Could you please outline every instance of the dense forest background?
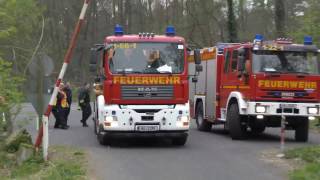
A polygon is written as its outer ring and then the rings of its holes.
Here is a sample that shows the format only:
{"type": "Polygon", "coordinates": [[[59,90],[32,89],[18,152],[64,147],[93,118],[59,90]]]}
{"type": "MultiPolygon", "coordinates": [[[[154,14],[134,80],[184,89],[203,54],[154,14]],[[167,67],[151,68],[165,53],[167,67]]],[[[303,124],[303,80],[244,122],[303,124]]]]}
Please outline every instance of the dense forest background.
{"type": "MultiPolygon", "coordinates": [[[[290,37],[299,42],[303,41],[303,35],[311,35],[318,46],[320,41],[320,0],[91,0],[84,25],[81,32],[73,58],[72,63],[66,75],[66,79],[75,83],[81,83],[89,80],[88,67],[89,49],[96,43],[102,43],[105,36],[113,34],[115,24],[123,25],[126,33],[151,32],[163,34],[167,25],[174,25],[178,35],[185,37],[190,47],[194,48],[199,47],[213,46],[218,42],[236,42],[251,41],[256,33],[263,34],[267,40],[278,37],[290,37]]],[[[0,0],[0,57],[5,60],[11,62],[14,74],[26,76],[30,73],[29,66],[36,59],[42,59],[44,56],[53,60],[54,68],[53,77],[57,76],[63,60],[64,55],[83,4],[83,0],[0,0]]]]}

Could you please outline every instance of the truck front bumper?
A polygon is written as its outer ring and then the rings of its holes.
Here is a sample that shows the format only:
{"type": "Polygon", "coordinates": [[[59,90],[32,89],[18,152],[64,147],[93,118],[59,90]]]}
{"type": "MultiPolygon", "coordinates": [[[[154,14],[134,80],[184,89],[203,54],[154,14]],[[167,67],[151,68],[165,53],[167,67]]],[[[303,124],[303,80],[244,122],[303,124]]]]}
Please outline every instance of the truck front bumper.
{"type": "Polygon", "coordinates": [[[179,138],[188,137],[188,135],[187,131],[168,131],[150,132],[141,132],[123,131],[104,131],[100,133],[107,138],[179,138]]]}
{"type": "Polygon", "coordinates": [[[242,109],[242,114],[253,115],[275,116],[282,116],[280,115],[289,116],[293,116],[316,117],[320,116],[320,103],[296,103],[276,102],[247,102],[247,107],[246,109],[242,109]]]}
{"type": "Polygon", "coordinates": [[[99,120],[99,124],[103,126],[103,130],[108,131],[134,132],[138,130],[140,126],[157,126],[156,131],[164,132],[175,131],[185,131],[189,130],[190,122],[189,103],[184,104],[168,105],[107,105],[104,107],[103,118],[99,120]]]}

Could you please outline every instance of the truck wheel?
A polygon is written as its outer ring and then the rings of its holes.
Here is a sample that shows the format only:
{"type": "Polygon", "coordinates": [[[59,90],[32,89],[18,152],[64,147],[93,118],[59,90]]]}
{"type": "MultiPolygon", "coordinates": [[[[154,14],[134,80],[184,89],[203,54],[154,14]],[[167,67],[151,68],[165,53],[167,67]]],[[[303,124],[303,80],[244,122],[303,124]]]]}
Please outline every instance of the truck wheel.
{"type": "Polygon", "coordinates": [[[237,104],[235,103],[234,103],[230,105],[230,106],[227,113],[227,122],[229,126],[229,131],[232,139],[234,140],[238,140],[245,139],[247,136],[247,126],[241,124],[241,117],[239,114],[239,109],[237,104]]]}
{"type": "Polygon", "coordinates": [[[254,134],[260,134],[264,132],[266,128],[267,127],[260,125],[262,126],[252,126],[251,128],[251,132],[254,134]]]}
{"type": "Polygon", "coordinates": [[[97,124],[98,120],[96,118],[94,121],[94,132],[97,136],[98,134],[98,125],[97,124]]]}
{"type": "Polygon", "coordinates": [[[187,137],[181,137],[177,138],[173,138],[172,140],[172,144],[176,146],[184,146],[187,140],[187,137]]]}
{"type": "Polygon", "coordinates": [[[94,132],[97,136],[98,134],[98,124],[97,126],[98,122],[97,124],[98,120],[98,112],[96,108],[94,113],[95,113],[94,119],[93,117],[94,127],[94,132]]]}
{"type": "Polygon", "coordinates": [[[206,120],[204,119],[203,114],[203,107],[202,103],[200,103],[197,105],[196,112],[196,122],[198,130],[203,131],[210,131],[212,126],[212,124],[206,120]]]}
{"type": "Polygon", "coordinates": [[[98,134],[97,129],[97,125],[96,124],[98,116],[97,108],[96,107],[96,103],[94,103],[94,108],[93,106],[94,112],[93,111],[94,114],[92,120],[93,120],[94,132],[96,135],[98,134]]]}
{"type": "Polygon", "coordinates": [[[297,125],[296,124],[295,133],[295,140],[298,142],[306,142],[308,141],[309,129],[309,122],[308,118],[302,117],[304,118],[299,118],[299,121],[297,125]]]}
{"type": "Polygon", "coordinates": [[[97,134],[97,139],[100,145],[108,145],[108,143],[107,143],[105,135],[100,132],[102,132],[102,128],[101,130],[102,126],[101,128],[100,126],[97,134]]]}

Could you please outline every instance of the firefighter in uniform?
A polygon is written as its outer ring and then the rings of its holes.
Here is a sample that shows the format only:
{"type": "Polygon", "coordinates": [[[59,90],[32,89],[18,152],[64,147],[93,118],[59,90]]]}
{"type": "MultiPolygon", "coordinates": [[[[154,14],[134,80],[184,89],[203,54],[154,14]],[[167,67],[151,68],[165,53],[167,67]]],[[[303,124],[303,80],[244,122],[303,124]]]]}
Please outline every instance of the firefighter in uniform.
{"type": "Polygon", "coordinates": [[[70,113],[72,100],[72,93],[71,86],[69,82],[67,82],[64,88],[64,92],[65,92],[67,97],[67,101],[69,106],[67,109],[66,115],[66,119],[68,122],[68,117],[70,113]]]}
{"type": "Polygon", "coordinates": [[[79,103],[79,105],[82,111],[82,118],[80,122],[83,124],[83,127],[88,127],[86,120],[87,122],[87,120],[90,116],[92,112],[91,110],[90,99],[90,93],[89,91],[90,85],[89,83],[85,83],[84,85],[85,86],[80,89],[78,97],[79,103]]]}
{"type": "Polygon", "coordinates": [[[67,99],[67,96],[64,90],[64,85],[62,82],[59,87],[58,92],[56,99],[56,102],[53,109],[55,110],[53,112],[56,119],[56,121],[54,127],[55,128],[68,129],[69,127],[67,124],[67,114],[69,106],[67,99]]]}
{"type": "Polygon", "coordinates": [[[57,99],[55,99],[54,106],[53,104],[52,111],[53,115],[56,120],[55,123],[54,128],[59,128],[60,124],[60,123],[57,107],[57,99]]]}

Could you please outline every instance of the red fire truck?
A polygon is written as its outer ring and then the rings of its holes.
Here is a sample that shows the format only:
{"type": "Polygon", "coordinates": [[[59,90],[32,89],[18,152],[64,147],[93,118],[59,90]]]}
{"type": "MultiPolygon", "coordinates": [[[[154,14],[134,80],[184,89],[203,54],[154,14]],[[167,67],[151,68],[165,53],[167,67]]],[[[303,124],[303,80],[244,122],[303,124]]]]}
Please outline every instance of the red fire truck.
{"type": "Polygon", "coordinates": [[[160,137],[172,139],[172,143],[176,145],[184,145],[187,139],[190,121],[188,95],[188,69],[185,39],[175,35],[175,28],[169,25],[166,30],[166,35],[156,35],[153,33],[140,33],[136,35],[125,35],[121,26],[115,26],[115,35],[106,37],[103,45],[98,45],[94,48],[92,48],[91,69],[98,73],[95,82],[97,95],[94,107],[94,114],[95,130],[98,140],[102,144],[108,143],[111,138],[120,137],[160,137]]]}
{"type": "Polygon", "coordinates": [[[285,118],[285,123],[286,129],[295,130],[295,140],[304,142],[308,140],[309,120],[312,120],[319,116],[320,96],[319,92],[320,80],[319,72],[320,67],[318,55],[320,50],[313,44],[311,36],[306,36],[304,44],[295,44],[289,39],[280,38],[273,41],[264,41],[262,35],[257,35],[253,43],[220,43],[215,47],[192,51],[189,58],[189,73],[195,76],[191,79],[193,84],[190,83],[190,95],[191,115],[195,117],[198,130],[207,131],[211,130],[212,124],[225,124],[225,128],[229,131],[232,139],[243,139],[247,137],[247,131],[250,130],[251,134],[262,133],[266,127],[280,127],[281,123],[281,118],[285,118]],[[196,71],[195,64],[201,64],[203,71],[196,71]],[[193,62],[195,57],[196,63],[193,62]]]}

